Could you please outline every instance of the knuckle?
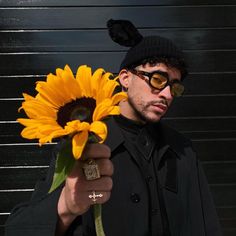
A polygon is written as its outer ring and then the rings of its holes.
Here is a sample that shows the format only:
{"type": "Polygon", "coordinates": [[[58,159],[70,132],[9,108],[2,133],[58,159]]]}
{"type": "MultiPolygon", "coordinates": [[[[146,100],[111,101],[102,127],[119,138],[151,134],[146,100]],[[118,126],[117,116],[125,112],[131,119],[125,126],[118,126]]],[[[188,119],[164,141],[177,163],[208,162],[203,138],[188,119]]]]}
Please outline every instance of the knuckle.
{"type": "Polygon", "coordinates": [[[110,199],[111,193],[109,192],[108,192],[104,193],[103,197],[104,195],[103,200],[104,202],[108,201],[110,199]]]}
{"type": "Polygon", "coordinates": [[[112,190],[113,184],[112,178],[108,177],[105,179],[105,185],[107,190],[110,191],[112,190]]]}
{"type": "Polygon", "coordinates": [[[112,162],[109,160],[104,160],[104,174],[107,175],[112,175],[114,170],[112,169],[114,169],[113,166],[112,162]]]}

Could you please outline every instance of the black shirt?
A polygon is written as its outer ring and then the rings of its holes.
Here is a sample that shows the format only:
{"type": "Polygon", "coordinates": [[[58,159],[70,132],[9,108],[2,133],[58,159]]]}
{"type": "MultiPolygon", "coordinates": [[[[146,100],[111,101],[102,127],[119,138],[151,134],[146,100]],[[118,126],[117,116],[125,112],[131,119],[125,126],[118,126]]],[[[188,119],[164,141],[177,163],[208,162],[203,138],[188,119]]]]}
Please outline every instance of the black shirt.
{"type": "MultiPolygon", "coordinates": [[[[166,233],[164,233],[163,221],[163,217],[162,208],[160,205],[160,199],[159,195],[161,190],[159,186],[158,181],[155,165],[156,165],[158,154],[157,156],[158,144],[158,133],[153,134],[152,129],[150,124],[144,125],[146,124],[139,123],[126,118],[120,115],[115,118],[115,119],[120,127],[125,138],[134,148],[138,166],[145,180],[148,191],[149,197],[149,227],[148,231],[150,236],[169,235],[166,233]]],[[[134,195],[134,200],[136,199],[138,202],[138,196],[134,195]]],[[[164,202],[161,203],[164,204],[164,202]]]]}

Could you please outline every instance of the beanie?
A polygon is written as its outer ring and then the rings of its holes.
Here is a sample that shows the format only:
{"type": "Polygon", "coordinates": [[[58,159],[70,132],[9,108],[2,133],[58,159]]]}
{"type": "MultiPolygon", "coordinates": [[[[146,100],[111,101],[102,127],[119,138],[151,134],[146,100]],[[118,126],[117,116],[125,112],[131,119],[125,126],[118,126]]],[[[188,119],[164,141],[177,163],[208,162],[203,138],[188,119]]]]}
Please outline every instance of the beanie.
{"type": "Polygon", "coordinates": [[[183,52],[169,39],[163,37],[157,36],[142,36],[136,28],[130,21],[126,20],[114,20],[110,19],[107,23],[108,31],[109,29],[109,34],[113,41],[123,46],[130,47],[122,61],[119,69],[127,68],[133,65],[137,65],[145,59],[158,58],[172,59],[176,59],[183,62],[184,66],[184,59],[183,52]]]}

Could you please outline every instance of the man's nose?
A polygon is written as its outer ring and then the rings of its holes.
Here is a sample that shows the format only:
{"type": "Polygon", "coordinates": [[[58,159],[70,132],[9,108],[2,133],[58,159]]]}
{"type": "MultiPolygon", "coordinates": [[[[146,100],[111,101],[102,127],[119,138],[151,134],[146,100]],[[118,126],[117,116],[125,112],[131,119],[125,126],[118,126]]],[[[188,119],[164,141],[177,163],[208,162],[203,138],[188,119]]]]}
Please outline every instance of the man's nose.
{"type": "Polygon", "coordinates": [[[163,97],[164,98],[168,101],[173,99],[173,97],[171,93],[171,89],[169,85],[167,86],[159,92],[159,96],[163,97]]]}

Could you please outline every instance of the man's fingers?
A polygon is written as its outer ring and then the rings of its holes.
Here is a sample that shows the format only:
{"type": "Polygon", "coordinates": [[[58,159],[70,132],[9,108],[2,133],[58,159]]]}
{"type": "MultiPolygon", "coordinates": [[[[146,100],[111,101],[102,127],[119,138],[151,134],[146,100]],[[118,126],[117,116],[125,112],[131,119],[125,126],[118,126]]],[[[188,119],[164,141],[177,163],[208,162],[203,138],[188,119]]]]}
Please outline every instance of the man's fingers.
{"type": "Polygon", "coordinates": [[[98,159],[96,160],[95,161],[95,162],[98,166],[99,171],[101,176],[112,176],[113,174],[113,166],[112,162],[108,159],[98,159]]]}
{"type": "Polygon", "coordinates": [[[98,191],[92,191],[88,192],[88,198],[91,205],[94,204],[102,204],[109,200],[111,194],[110,192],[98,191]]]}
{"type": "Polygon", "coordinates": [[[109,147],[107,145],[95,143],[91,143],[93,144],[87,144],[85,148],[81,157],[81,160],[93,159],[97,159],[104,158],[109,159],[111,155],[111,151],[109,147]]]}
{"type": "Polygon", "coordinates": [[[78,186],[78,188],[79,188],[83,187],[83,191],[93,191],[95,190],[108,192],[112,190],[113,182],[111,177],[101,177],[101,178],[94,180],[88,180],[83,183],[82,182],[83,186],[78,186]]]}

